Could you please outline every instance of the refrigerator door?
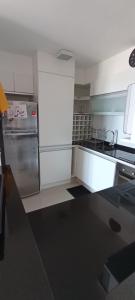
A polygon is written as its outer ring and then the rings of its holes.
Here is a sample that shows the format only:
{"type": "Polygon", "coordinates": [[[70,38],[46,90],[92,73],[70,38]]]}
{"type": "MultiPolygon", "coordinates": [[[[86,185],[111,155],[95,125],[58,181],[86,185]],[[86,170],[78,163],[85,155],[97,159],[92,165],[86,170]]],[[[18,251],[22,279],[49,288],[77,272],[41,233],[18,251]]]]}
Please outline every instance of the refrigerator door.
{"type": "Polygon", "coordinates": [[[15,132],[21,131],[25,132],[29,131],[33,132],[37,132],[37,103],[28,101],[8,101],[9,103],[9,112],[13,112],[17,111],[17,107],[19,110],[20,111],[22,107],[22,112],[24,109],[24,113],[23,116],[17,117],[13,114],[13,116],[12,118],[12,114],[8,113],[7,114],[4,118],[3,123],[3,127],[4,131],[8,131],[15,132]]]}
{"type": "Polygon", "coordinates": [[[18,134],[12,134],[8,133],[4,135],[5,154],[6,162],[6,163],[10,165],[19,191],[22,198],[33,194],[38,192],[39,190],[39,181],[38,160],[38,139],[37,134],[31,134],[29,133],[26,135],[22,133],[18,134]]]}

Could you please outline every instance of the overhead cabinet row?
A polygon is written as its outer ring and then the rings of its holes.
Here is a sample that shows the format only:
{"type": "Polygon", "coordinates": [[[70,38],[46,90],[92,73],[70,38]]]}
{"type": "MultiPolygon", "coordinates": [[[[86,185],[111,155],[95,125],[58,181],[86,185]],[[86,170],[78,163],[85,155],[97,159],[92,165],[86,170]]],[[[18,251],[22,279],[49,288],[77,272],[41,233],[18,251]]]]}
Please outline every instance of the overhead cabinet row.
{"type": "Polygon", "coordinates": [[[125,70],[124,70],[117,72],[113,73],[112,74],[111,69],[109,71],[105,69],[104,70],[104,74],[99,72],[99,75],[97,69],[96,71],[98,75],[90,81],[91,87],[90,92],[91,96],[109,93],[121,91],[126,90],[129,85],[135,82],[135,70],[129,67],[125,70]]]}
{"type": "Polygon", "coordinates": [[[3,85],[6,92],[9,93],[19,93],[32,94],[33,92],[33,76],[32,74],[16,73],[8,71],[4,71],[0,70],[0,81],[3,85]]]}

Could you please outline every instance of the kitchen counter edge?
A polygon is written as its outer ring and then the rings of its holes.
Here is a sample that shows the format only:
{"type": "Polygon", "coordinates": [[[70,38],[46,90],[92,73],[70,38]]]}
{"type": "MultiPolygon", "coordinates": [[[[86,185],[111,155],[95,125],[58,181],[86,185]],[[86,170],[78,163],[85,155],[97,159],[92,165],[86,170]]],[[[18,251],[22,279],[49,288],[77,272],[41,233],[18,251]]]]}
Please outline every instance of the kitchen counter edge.
{"type": "Polygon", "coordinates": [[[4,259],[0,261],[0,294],[1,300],[38,300],[54,300],[51,288],[49,284],[48,278],[39,253],[33,233],[26,214],[15,183],[10,167],[6,166],[3,171],[4,175],[4,198],[6,206],[5,231],[5,244],[4,259]]]}
{"type": "Polygon", "coordinates": [[[99,152],[95,150],[89,148],[81,145],[72,145],[72,148],[78,148],[90,153],[91,153],[103,158],[112,162],[116,162],[117,164],[117,162],[123,164],[123,165],[131,167],[135,169],[135,165],[133,164],[131,164],[123,160],[118,159],[108,155],[101,152],[99,152]]]}

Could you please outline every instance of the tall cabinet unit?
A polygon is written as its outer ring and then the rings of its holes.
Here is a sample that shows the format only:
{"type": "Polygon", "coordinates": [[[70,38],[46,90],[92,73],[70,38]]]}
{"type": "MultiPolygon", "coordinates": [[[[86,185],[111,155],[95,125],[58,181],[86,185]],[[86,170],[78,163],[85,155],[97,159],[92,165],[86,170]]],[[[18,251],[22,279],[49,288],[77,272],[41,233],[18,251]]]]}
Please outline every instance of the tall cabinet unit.
{"type": "Polygon", "coordinates": [[[37,91],[39,107],[39,141],[40,163],[40,177],[41,189],[46,187],[55,185],[58,183],[69,180],[71,177],[71,169],[72,147],[72,136],[73,110],[74,88],[74,60],[72,59],[69,61],[61,61],[49,54],[41,52],[37,54],[37,58],[36,62],[37,68],[38,91],[37,91]]]}

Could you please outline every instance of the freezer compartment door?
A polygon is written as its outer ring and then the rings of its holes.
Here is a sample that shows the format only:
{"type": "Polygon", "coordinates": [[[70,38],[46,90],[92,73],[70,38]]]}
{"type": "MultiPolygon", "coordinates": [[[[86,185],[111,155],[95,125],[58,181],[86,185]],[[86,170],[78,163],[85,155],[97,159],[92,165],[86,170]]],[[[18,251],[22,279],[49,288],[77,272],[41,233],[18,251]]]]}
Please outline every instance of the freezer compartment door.
{"type": "Polygon", "coordinates": [[[17,185],[20,194],[22,198],[33,194],[38,192],[39,190],[39,178],[38,157],[38,138],[36,134],[23,135],[16,135],[11,134],[13,135],[4,135],[5,154],[6,162],[6,163],[10,165],[17,185]]]}
{"type": "Polygon", "coordinates": [[[22,132],[32,131],[36,132],[37,130],[37,103],[24,101],[8,101],[9,103],[9,109],[10,113],[7,113],[4,117],[3,123],[3,127],[4,131],[24,131],[22,132]],[[16,112],[19,105],[19,111],[21,111],[21,107],[22,107],[22,111],[25,111],[24,116],[20,117],[14,114],[13,112],[16,112]]]}

